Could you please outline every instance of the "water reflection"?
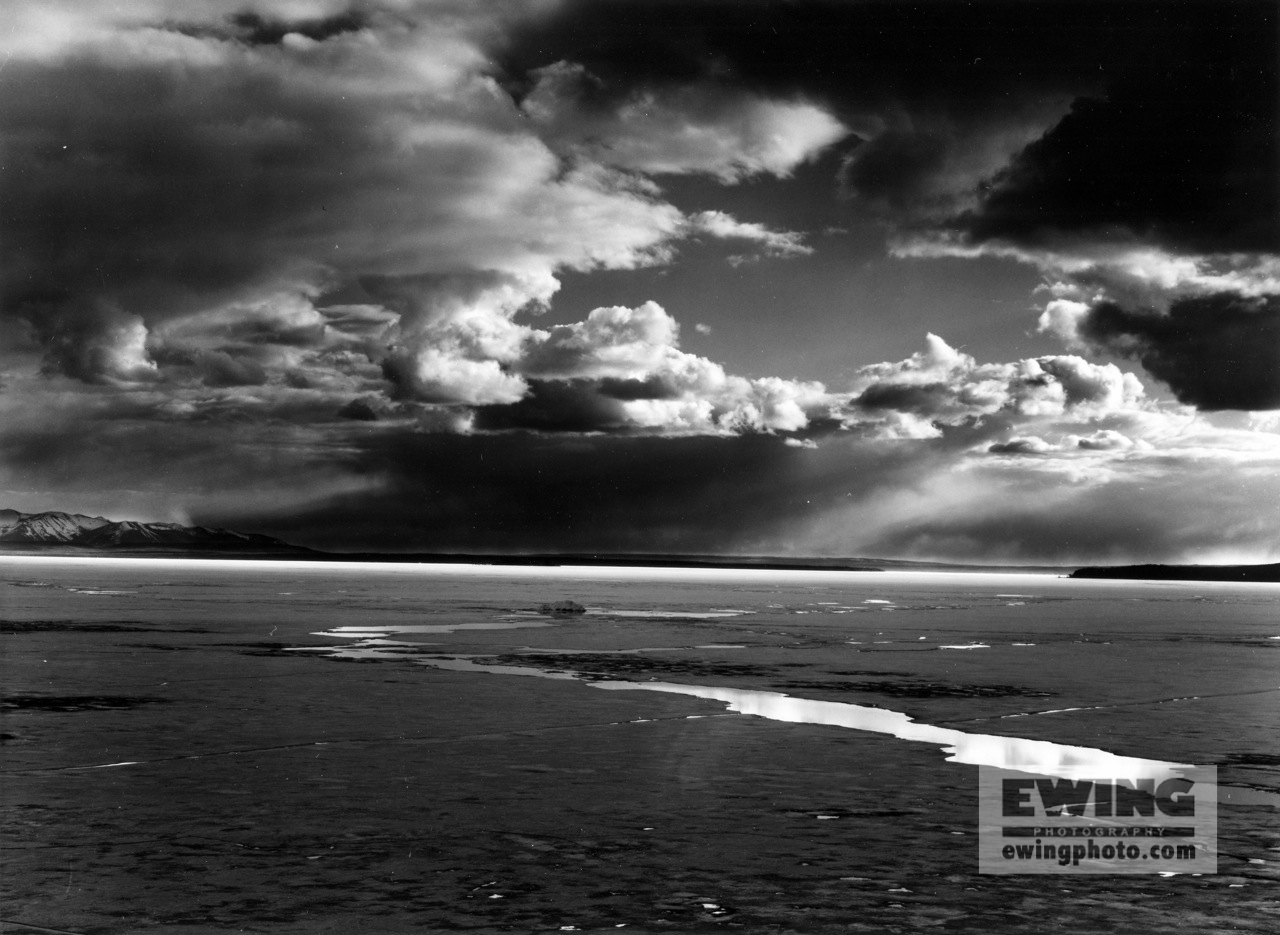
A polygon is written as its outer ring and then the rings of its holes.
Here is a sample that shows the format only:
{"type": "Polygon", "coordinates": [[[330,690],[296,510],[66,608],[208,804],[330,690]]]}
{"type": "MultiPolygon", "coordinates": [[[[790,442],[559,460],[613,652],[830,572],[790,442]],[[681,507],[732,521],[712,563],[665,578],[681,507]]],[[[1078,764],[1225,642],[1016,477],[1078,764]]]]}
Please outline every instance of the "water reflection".
{"type": "Polygon", "coordinates": [[[394,624],[374,626],[342,626],[310,634],[318,636],[363,639],[374,638],[394,633],[450,633],[462,630],[502,630],[554,626],[554,624],[544,620],[530,619],[519,622],[499,623],[408,624],[394,624]]]}
{"type": "MultiPolygon", "coordinates": [[[[351,627],[323,634],[361,636],[356,642],[339,647],[295,647],[296,651],[315,651],[337,658],[369,660],[394,658],[414,664],[452,671],[585,682],[592,688],[614,691],[653,691],[685,695],[725,703],[729,711],[789,723],[827,725],[888,735],[899,739],[933,744],[943,749],[950,762],[1017,770],[1078,780],[1101,776],[1162,781],[1194,765],[1119,755],[1099,749],[1005,736],[978,734],[916,722],[906,714],[882,708],[793,697],[782,693],[665,682],[593,681],[583,673],[473,661],[493,656],[448,655],[421,652],[425,644],[377,638],[368,629],[351,627]]],[[[1224,804],[1280,806],[1280,794],[1254,788],[1218,785],[1219,798],[1224,804]]],[[[565,651],[566,661],[575,654],[565,651]]],[[[691,720],[708,715],[690,715],[691,720]]],[[[470,628],[492,628],[482,624],[470,628]]],[[[728,644],[716,648],[738,648],[728,644]]]]}
{"type": "Polygon", "coordinates": [[[496,664],[478,664],[470,660],[477,657],[463,656],[445,657],[435,656],[428,658],[413,660],[418,664],[451,671],[472,672],[577,681],[582,679],[577,673],[544,670],[525,666],[515,666],[496,664]]]}
{"type": "Polygon", "coordinates": [[[726,618],[754,613],[755,611],[730,609],[703,611],[633,610],[624,610],[597,608],[588,608],[586,612],[587,616],[596,616],[624,618],[670,620],[692,619],[696,620],[726,618]]]}
{"type": "Polygon", "coordinates": [[[797,698],[774,692],[701,686],[674,683],[609,681],[592,683],[593,687],[606,690],[646,690],[688,695],[725,702],[732,711],[785,722],[829,725],[890,735],[900,739],[936,744],[946,749],[948,760],[960,763],[1016,769],[1074,779],[1101,776],[1166,779],[1191,765],[1122,756],[1098,749],[1057,744],[1045,741],[969,733],[915,722],[908,715],[890,710],[844,703],[797,698]]]}
{"type": "MultiPolygon", "coordinates": [[[[364,660],[398,658],[419,665],[454,671],[582,681],[602,690],[639,690],[672,693],[725,702],[731,711],[784,722],[828,725],[889,735],[901,739],[934,744],[943,748],[951,762],[1016,769],[1074,779],[1101,776],[1164,779],[1191,765],[1117,755],[1103,750],[1028,739],[970,733],[916,722],[903,712],[847,703],[798,698],[775,692],[665,682],[591,681],[580,673],[548,670],[529,666],[484,664],[471,660],[485,657],[421,654],[422,644],[372,637],[372,628],[342,627],[322,635],[363,637],[356,642],[342,647],[297,647],[294,651],[318,651],[335,658],[364,660]]],[[[471,624],[470,628],[490,628],[495,625],[471,624]]],[[[417,627],[389,629],[424,631],[417,627]]]]}

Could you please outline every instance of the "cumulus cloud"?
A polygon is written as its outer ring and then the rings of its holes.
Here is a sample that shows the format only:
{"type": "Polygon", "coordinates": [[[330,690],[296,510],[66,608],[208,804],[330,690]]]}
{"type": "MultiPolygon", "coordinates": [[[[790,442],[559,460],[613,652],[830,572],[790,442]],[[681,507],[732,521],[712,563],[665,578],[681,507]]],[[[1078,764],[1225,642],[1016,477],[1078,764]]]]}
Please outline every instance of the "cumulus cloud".
{"type": "Polygon", "coordinates": [[[456,403],[473,406],[516,402],[526,395],[529,386],[521,378],[505,371],[497,361],[490,359],[475,359],[468,356],[466,337],[442,336],[440,345],[411,352],[393,350],[383,362],[384,373],[396,389],[396,398],[409,398],[427,402],[456,403]]]}
{"type": "Polygon", "coordinates": [[[471,273],[363,278],[363,287],[400,315],[397,325],[390,331],[390,349],[381,365],[396,398],[473,405],[514,402],[523,396],[528,387],[522,378],[509,372],[508,365],[519,356],[527,328],[512,321],[521,308],[546,302],[559,285],[551,275],[521,276],[491,270],[471,273]]]}
{"type": "MultiPolygon", "coordinates": [[[[10,44],[0,111],[8,136],[3,175],[10,249],[0,284],[5,312],[27,321],[48,345],[49,368],[89,381],[142,375],[144,345],[169,349],[157,363],[234,362],[241,368],[288,369],[290,361],[262,359],[266,344],[297,348],[323,331],[323,296],[364,278],[377,300],[406,318],[387,367],[397,385],[428,396],[445,396],[461,381],[477,377],[489,388],[463,395],[472,402],[518,396],[519,380],[493,371],[494,344],[517,311],[547,302],[561,270],[626,269],[666,261],[679,239],[702,235],[745,240],[770,257],[805,253],[798,236],[716,214],[687,218],[639,173],[659,170],[646,162],[567,156],[494,80],[484,48],[497,14],[485,5],[457,17],[426,20],[414,11],[264,5],[238,15],[197,3],[131,7],[128,15],[64,5],[22,7],[24,16],[49,32],[42,44],[10,44]],[[102,325],[105,304],[130,317],[130,331],[102,325]],[[308,322],[268,320],[290,306],[308,322]],[[415,303],[404,296],[415,289],[432,295],[415,303]]],[[[742,159],[700,167],[725,179],[758,172],[784,174],[837,131],[818,108],[757,97],[707,107],[735,128],[723,145],[742,159]]],[[[662,132],[679,133],[683,106],[698,110],[701,99],[670,102],[665,123],[642,134],[660,146],[662,132]]]]}
{"type": "MultiPolygon", "coordinates": [[[[185,506],[195,521],[258,530],[322,548],[485,550],[500,533],[504,549],[722,551],[1044,561],[1263,555],[1274,530],[1280,443],[1275,427],[1219,428],[1188,408],[1153,405],[1111,370],[1060,357],[984,364],[934,338],[918,355],[865,368],[850,391],[833,392],[815,383],[733,377],[711,362],[670,347],[660,367],[641,376],[527,377],[528,391],[518,402],[464,407],[405,401],[393,406],[373,395],[261,386],[147,388],[111,396],[65,380],[49,392],[48,407],[32,410],[24,386],[0,395],[0,476],[11,489],[39,489],[54,501],[82,502],[88,493],[155,511],[185,506]],[[894,401],[910,411],[863,407],[856,399],[872,386],[929,387],[940,382],[951,391],[894,401]],[[1241,490],[1262,506],[1243,519],[1229,507],[1241,490]],[[183,477],[181,491],[163,479],[183,477]]],[[[639,316],[657,335],[672,330],[652,308],[639,316]]]]}
{"type": "Polygon", "coordinates": [[[604,377],[631,379],[642,377],[662,367],[668,350],[674,349],[677,341],[678,327],[674,319],[654,302],[648,302],[634,309],[619,307],[598,308],[590,312],[585,321],[556,327],[547,332],[531,333],[518,367],[522,373],[543,378],[604,377]]]}
{"type": "Polygon", "coordinates": [[[532,428],[553,431],[636,431],[663,434],[727,434],[787,432],[803,430],[816,420],[828,419],[842,400],[819,383],[766,377],[751,379],[730,375],[716,362],[679,350],[679,324],[660,306],[650,301],[634,309],[615,307],[594,309],[584,321],[546,330],[526,329],[521,355],[510,362],[510,370],[529,379],[530,395],[505,408],[497,407],[478,412],[478,428],[532,428]]]}
{"type": "Polygon", "coordinates": [[[1280,407],[1275,374],[1280,368],[1278,322],[1280,294],[1280,256],[1256,253],[1180,256],[1156,246],[1117,246],[1101,242],[1056,243],[1042,248],[997,243],[971,246],[951,238],[908,237],[897,240],[894,251],[902,257],[974,256],[991,255],[1009,257],[1038,266],[1047,278],[1042,290],[1050,296],[1039,315],[1039,330],[1060,339],[1071,349],[1093,354],[1110,354],[1136,361],[1155,378],[1168,386],[1178,400],[1210,411],[1226,409],[1262,410],[1280,407]]]}
{"type": "MultiPolygon", "coordinates": [[[[1077,356],[1065,355],[1031,358],[1016,362],[980,364],[972,356],[954,349],[938,336],[930,334],[926,349],[900,362],[877,364],[862,368],[855,378],[850,410],[853,421],[877,422],[883,413],[911,416],[930,425],[959,425],[999,414],[1012,418],[1055,417],[1070,413],[1083,419],[1140,406],[1145,392],[1139,380],[1112,364],[1093,364],[1077,356]]],[[[900,434],[900,422],[889,420],[884,425],[894,435],[900,434]]]]}
{"type": "Polygon", "coordinates": [[[735,376],[711,360],[680,350],[678,322],[652,301],[634,309],[613,306],[594,310],[584,321],[543,330],[513,325],[520,335],[505,358],[477,357],[471,362],[490,364],[485,374],[474,373],[447,392],[431,392],[422,373],[391,373],[391,365],[434,367],[438,382],[446,372],[443,360],[427,356],[396,358],[387,366],[389,378],[410,388],[400,398],[473,406],[476,416],[468,428],[479,431],[607,432],[669,435],[816,434],[843,432],[887,440],[925,440],[958,433],[974,443],[1024,427],[1047,425],[1060,437],[1073,430],[1082,435],[1097,431],[1102,420],[1154,413],[1140,380],[1113,364],[1095,364],[1075,355],[1054,355],[1002,363],[983,363],[930,334],[925,349],[904,360],[871,365],[858,369],[848,389],[833,389],[818,381],[735,376]],[[465,386],[474,387],[475,396],[465,397],[465,386]]]}
{"type": "Polygon", "coordinates": [[[1080,449],[1101,451],[1124,450],[1134,447],[1135,443],[1131,438],[1117,431],[1109,429],[1100,429],[1086,436],[1070,435],[1067,439],[1068,443],[1080,449]]]}

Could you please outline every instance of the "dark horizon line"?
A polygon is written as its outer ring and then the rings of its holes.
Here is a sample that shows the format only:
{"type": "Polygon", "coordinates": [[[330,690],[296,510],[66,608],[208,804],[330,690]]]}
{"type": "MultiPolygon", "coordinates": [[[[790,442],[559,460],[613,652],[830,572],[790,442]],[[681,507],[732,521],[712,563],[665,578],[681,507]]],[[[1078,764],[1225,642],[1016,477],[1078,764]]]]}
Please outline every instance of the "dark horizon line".
{"type": "Polygon", "coordinates": [[[1023,565],[1012,563],[954,563],[937,561],[855,557],[808,556],[797,558],[769,555],[743,555],[720,553],[667,553],[591,551],[587,552],[447,552],[331,551],[287,544],[281,549],[253,548],[238,550],[174,546],[98,548],[59,543],[23,543],[0,543],[0,554],[113,556],[118,557],[144,557],[235,558],[270,561],[295,560],[321,562],[357,562],[399,564],[465,564],[519,566],[594,566],[752,569],[769,570],[861,571],[914,570],[1002,570],[1067,572],[1082,566],[1078,564],[1052,565],[1023,565]]]}
{"type": "Polygon", "coordinates": [[[1122,565],[984,563],[841,556],[785,556],[762,554],[609,551],[431,552],[329,551],[294,544],[265,535],[184,526],[172,523],[124,522],[60,511],[25,512],[8,508],[0,512],[15,514],[23,522],[45,516],[92,520],[109,526],[136,526],[203,534],[194,541],[79,542],[74,538],[24,538],[0,543],[0,554],[51,554],[129,557],[170,557],[382,563],[455,564],[562,567],[571,566],[875,572],[893,570],[1056,574],[1079,578],[1252,581],[1280,582],[1280,563],[1216,565],[1147,563],[1122,565]]]}
{"type": "Polygon", "coordinates": [[[328,552],[299,546],[235,550],[214,548],[153,547],[96,548],[62,544],[0,543],[0,555],[34,556],[47,555],[132,558],[172,558],[271,561],[345,562],[383,564],[463,564],[520,567],[635,567],[778,571],[838,571],[857,572],[922,571],[984,573],[1043,573],[1078,579],[1166,580],[1280,583],[1280,563],[1217,565],[1137,564],[1112,566],[987,564],[868,558],[827,558],[787,559],[776,556],[753,556],[609,552],[569,553],[328,552]]]}

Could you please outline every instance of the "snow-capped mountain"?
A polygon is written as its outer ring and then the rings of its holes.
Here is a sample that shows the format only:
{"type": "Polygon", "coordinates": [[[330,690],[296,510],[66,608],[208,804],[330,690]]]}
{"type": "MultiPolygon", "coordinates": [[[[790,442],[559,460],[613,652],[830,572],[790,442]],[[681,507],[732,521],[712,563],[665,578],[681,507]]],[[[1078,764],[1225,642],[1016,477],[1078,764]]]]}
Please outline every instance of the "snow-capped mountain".
{"type": "Polygon", "coordinates": [[[31,546],[70,546],[93,549],[167,549],[188,550],[300,552],[308,551],[264,535],[239,533],[231,530],[184,526],[173,523],[146,523],[134,521],[113,521],[105,518],[55,512],[28,514],[9,509],[0,510],[0,544],[31,546]]]}
{"type": "Polygon", "coordinates": [[[85,534],[107,525],[111,522],[104,518],[58,512],[45,512],[32,514],[6,509],[0,511],[0,541],[5,542],[60,544],[70,543],[85,534]]]}

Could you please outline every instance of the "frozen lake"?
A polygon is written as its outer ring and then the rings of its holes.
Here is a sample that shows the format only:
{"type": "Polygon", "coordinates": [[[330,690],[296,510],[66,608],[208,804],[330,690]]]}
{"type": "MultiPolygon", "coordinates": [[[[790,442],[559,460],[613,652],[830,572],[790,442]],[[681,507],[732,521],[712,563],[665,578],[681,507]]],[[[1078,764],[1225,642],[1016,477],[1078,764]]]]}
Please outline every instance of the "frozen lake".
{"type": "MultiPolygon", "coordinates": [[[[21,860],[4,882],[18,922],[130,932],[145,918],[169,931],[206,931],[254,921],[262,931],[304,931],[316,912],[335,921],[374,911],[392,921],[553,931],[582,925],[685,928],[737,917],[747,928],[798,923],[799,905],[822,907],[820,930],[854,905],[887,925],[900,914],[977,931],[1010,899],[1035,899],[1034,879],[978,877],[970,839],[977,810],[972,764],[1039,753],[1067,766],[1120,761],[1217,766],[1223,791],[1221,873],[1209,879],[1141,881],[1188,909],[1270,925],[1280,834],[1273,793],[1280,792],[1280,585],[1072,580],[1042,575],[640,569],[0,558],[3,637],[5,820],[21,860]],[[407,903],[384,888],[334,896],[352,870],[335,859],[383,861],[420,887],[407,903]],[[263,909],[280,886],[328,891],[324,908],[263,909]],[[187,909],[163,892],[173,873],[200,884],[187,909]],[[586,606],[582,615],[542,615],[538,607],[566,599],[586,606]],[[704,867],[703,848],[738,855],[731,870],[704,867]],[[602,883],[580,892],[573,862],[587,861],[602,883]],[[266,892],[247,873],[276,873],[266,892]],[[49,863],[58,841],[72,865],[49,863]],[[144,838],[125,817],[162,833],[144,838]],[[216,875],[190,877],[201,859],[216,875]],[[644,905],[670,902],[661,919],[644,905]]],[[[1133,882],[1101,883],[1109,912],[1130,912],[1133,882]]]]}

